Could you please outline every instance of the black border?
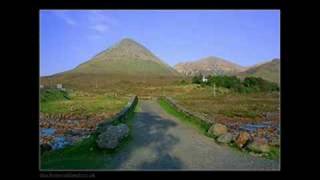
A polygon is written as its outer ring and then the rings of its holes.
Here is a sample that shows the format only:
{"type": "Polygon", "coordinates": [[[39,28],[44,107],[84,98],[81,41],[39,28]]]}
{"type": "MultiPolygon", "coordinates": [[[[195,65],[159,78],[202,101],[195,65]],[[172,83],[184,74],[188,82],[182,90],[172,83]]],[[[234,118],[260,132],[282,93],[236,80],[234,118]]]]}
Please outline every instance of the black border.
{"type": "MultiPolygon", "coordinates": [[[[288,98],[285,92],[289,90],[288,85],[289,85],[288,72],[287,66],[288,52],[288,23],[288,5],[286,1],[274,0],[226,0],[201,2],[182,1],[164,1],[160,3],[160,1],[119,1],[85,0],[41,0],[39,1],[34,1],[29,10],[31,11],[31,33],[32,51],[31,58],[33,63],[31,75],[31,79],[33,83],[32,90],[32,96],[29,96],[31,102],[29,114],[34,123],[28,125],[28,129],[32,137],[32,141],[30,141],[30,147],[32,144],[32,149],[28,161],[33,163],[31,168],[33,169],[27,171],[32,173],[34,177],[38,177],[45,176],[51,173],[54,174],[76,174],[78,173],[90,176],[94,174],[94,177],[110,177],[110,175],[114,175],[118,178],[125,176],[129,177],[132,175],[149,175],[149,177],[154,177],[154,175],[165,175],[172,176],[172,174],[178,175],[182,174],[188,176],[192,174],[197,177],[198,175],[211,176],[221,175],[221,172],[217,171],[210,172],[206,171],[182,171],[160,172],[145,171],[141,172],[124,171],[108,172],[94,172],[92,173],[88,171],[82,172],[71,172],[65,171],[64,173],[60,172],[40,172],[38,168],[39,167],[38,150],[38,112],[39,106],[38,101],[39,97],[38,90],[39,85],[38,81],[39,71],[39,16],[39,10],[48,9],[147,9],[231,9],[239,10],[244,9],[251,9],[255,10],[264,9],[270,9],[281,10],[281,95],[281,168],[281,172],[287,171],[288,163],[287,159],[288,143],[289,142],[287,134],[289,130],[288,123],[284,119],[286,115],[288,107],[284,105],[288,98]]],[[[245,174],[245,176],[249,176],[248,171],[237,171],[237,174],[245,174]]],[[[270,176],[261,176],[261,172],[256,172],[260,178],[266,178],[270,176]]],[[[234,172],[232,171],[223,171],[223,178],[227,172],[234,172]]],[[[268,174],[279,174],[279,172],[268,172],[268,174]]],[[[232,175],[233,173],[228,173],[232,175]]]]}

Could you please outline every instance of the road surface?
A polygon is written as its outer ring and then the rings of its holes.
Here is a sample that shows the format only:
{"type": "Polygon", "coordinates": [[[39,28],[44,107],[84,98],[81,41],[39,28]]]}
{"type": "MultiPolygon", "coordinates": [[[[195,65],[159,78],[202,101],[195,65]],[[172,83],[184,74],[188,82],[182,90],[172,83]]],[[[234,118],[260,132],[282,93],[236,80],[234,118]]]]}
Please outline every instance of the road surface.
{"type": "Polygon", "coordinates": [[[212,139],[201,134],[195,129],[187,124],[180,122],[179,120],[165,112],[156,101],[148,100],[143,100],[139,102],[140,106],[140,110],[134,118],[132,132],[133,139],[114,156],[105,159],[106,169],[131,170],[279,170],[279,162],[276,160],[270,160],[254,156],[226,146],[219,145],[212,139]]]}

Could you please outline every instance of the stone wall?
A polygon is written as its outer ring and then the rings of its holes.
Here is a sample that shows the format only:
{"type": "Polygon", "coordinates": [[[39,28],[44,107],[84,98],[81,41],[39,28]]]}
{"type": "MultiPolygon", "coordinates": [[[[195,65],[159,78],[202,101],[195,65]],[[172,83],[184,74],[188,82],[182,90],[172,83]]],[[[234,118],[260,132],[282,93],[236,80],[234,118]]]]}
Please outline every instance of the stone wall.
{"type": "Polygon", "coordinates": [[[98,133],[102,133],[100,132],[103,131],[104,127],[108,126],[108,125],[112,124],[116,121],[120,121],[126,119],[130,113],[130,112],[134,111],[134,109],[138,102],[138,98],[139,97],[136,96],[132,97],[126,106],[118,113],[110,119],[108,119],[105,121],[101,123],[96,126],[96,130],[98,133]]]}
{"type": "Polygon", "coordinates": [[[170,97],[160,97],[163,99],[167,102],[171,104],[175,109],[191,117],[197,118],[198,119],[210,125],[214,124],[215,122],[211,119],[209,119],[198,113],[192,112],[189,110],[188,110],[176,103],[177,102],[170,97]]]}

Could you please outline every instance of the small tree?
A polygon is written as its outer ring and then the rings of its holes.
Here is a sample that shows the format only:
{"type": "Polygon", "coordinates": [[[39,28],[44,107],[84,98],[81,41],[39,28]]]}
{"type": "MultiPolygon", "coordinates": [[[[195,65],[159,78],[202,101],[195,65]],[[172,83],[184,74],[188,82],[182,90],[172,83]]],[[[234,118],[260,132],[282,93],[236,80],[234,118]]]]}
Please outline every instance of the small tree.
{"type": "Polygon", "coordinates": [[[202,74],[198,75],[193,76],[192,81],[192,83],[199,84],[203,83],[202,82],[202,74]]]}

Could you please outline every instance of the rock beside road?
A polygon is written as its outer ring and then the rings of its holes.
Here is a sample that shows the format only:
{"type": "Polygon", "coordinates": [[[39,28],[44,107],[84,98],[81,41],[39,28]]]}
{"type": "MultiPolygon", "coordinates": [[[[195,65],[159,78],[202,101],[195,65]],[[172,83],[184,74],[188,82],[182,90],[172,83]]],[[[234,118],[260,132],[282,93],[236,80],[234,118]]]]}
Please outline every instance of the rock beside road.
{"type": "Polygon", "coordinates": [[[117,147],[121,141],[123,139],[129,135],[129,127],[125,124],[120,124],[116,126],[112,125],[110,125],[104,129],[106,130],[98,136],[97,143],[98,147],[106,149],[113,149],[117,147]]]}
{"type": "Polygon", "coordinates": [[[245,131],[241,131],[237,137],[235,141],[236,145],[240,148],[242,148],[247,144],[250,139],[250,135],[249,133],[245,131]]]}
{"type": "Polygon", "coordinates": [[[223,143],[229,143],[232,141],[233,135],[231,133],[228,133],[224,134],[218,137],[217,140],[218,142],[223,143]]]}
{"type": "Polygon", "coordinates": [[[270,152],[270,146],[268,144],[266,139],[262,138],[256,138],[247,146],[249,150],[260,153],[266,153],[270,152]]]}
{"type": "Polygon", "coordinates": [[[208,131],[209,134],[214,136],[218,137],[222,135],[227,133],[228,131],[227,127],[224,125],[219,123],[215,123],[217,124],[212,125],[208,131]]]}

